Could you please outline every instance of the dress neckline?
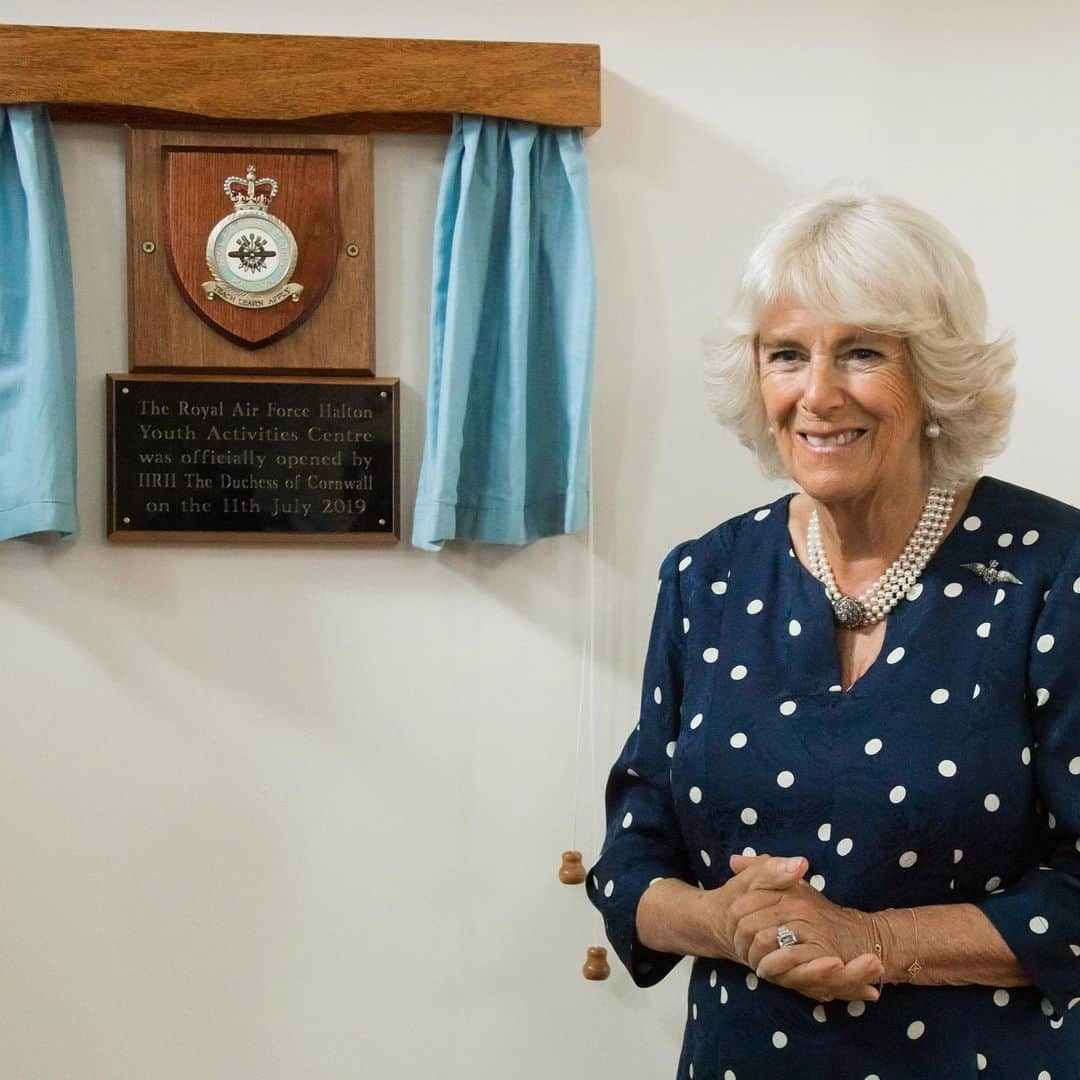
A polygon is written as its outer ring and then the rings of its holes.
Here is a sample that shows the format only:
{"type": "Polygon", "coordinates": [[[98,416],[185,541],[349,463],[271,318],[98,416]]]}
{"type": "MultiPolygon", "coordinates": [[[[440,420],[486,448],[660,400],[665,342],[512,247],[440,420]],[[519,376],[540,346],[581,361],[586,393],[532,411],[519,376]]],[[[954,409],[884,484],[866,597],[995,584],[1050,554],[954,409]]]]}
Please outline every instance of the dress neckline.
{"type": "MultiPolygon", "coordinates": [[[[833,698],[846,699],[862,697],[879,674],[888,657],[906,637],[912,602],[906,599],[902,600],[885,619],[885,634],[877,655],[867,670],[846,689],[842,689],[842,672],[832,606],[821,583],[803,563],[795,552],[790,529],[790,502],[798,492],[790,492],[781,497],[782,512],[777,515],[783,530],[782,536],[789,554],[786,560],[795,564],[797,591],[807,599],[816,622],[811,631],[824,636],[828,644],[820,658],[824,669],[830,673],[831,681],[828,688],[833,698]]],[[[927,561],[917,585],[925,587],[925,583],[933,578],[941,560],[962,538],[964,522],[981,508],[988,477],[981,474],[976,481],[964,510],[927,561]]]]}

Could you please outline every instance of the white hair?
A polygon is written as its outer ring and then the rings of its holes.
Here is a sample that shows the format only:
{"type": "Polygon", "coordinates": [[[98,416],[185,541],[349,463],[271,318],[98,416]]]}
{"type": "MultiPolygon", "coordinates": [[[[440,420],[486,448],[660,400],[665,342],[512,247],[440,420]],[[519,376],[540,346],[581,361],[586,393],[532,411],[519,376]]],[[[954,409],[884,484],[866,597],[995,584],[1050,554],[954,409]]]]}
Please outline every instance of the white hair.
{"type": "Polygon", "coordinates": [[[777,299],[795,302],[836,321],[902,337],[924,410],[941,428],[940,438],[923,440],[932,484],[960,484],[977,476],[986,460],[1005,446],[1015,394],[1010,377],[1015,362],[1014,341],[1008,333],[987,341],[987,305],[971,259],[937,219],[901,199],[849,184],[787,211],[767,229],[748,262],[722,336],[706,340],[706,379],[710,409],[755,453],[766,476],[787,475],[770,431],[759,386],[757,363],[758,332],[764,308],[777,299]]]}

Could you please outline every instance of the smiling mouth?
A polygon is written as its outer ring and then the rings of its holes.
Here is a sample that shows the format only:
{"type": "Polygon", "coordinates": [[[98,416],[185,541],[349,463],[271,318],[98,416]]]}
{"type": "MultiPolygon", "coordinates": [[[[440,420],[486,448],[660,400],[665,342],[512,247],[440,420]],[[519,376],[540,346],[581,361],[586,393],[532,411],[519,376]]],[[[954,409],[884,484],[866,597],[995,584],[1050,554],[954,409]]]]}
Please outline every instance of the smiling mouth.
{"type": "Polygon", "coordinates": [[[807,445],[815,450],[827,450],[847,447],[859,441],[866,433],[866,429],[855,428],[824,435],[817,435],[806,432],[800,432],[799,436],[807,445]]]}

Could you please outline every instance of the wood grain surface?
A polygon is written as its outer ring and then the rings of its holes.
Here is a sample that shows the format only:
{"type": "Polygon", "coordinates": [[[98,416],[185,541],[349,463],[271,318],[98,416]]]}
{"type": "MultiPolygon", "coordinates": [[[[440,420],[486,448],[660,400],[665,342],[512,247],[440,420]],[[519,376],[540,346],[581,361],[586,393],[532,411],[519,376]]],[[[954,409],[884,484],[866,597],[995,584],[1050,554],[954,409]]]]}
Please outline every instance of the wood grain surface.
{"type": "Polygon", "coordinates": [[[455,111],[595,129],[600,126],[600,51],[598,45],[210,33],[17,25],[0,25],[0,102],[47,102],[55,119],[198,128],[245,125],[256,128],[329,132],[444,131],[455,111]]]}
{"type": "MultiPolygon", "coordinates": [[[[128,146],[128,223],[129,345],[128,366],[131,371],[207,370],[245,372],[344,373],[367,376],[375,374],[373,177],[371,142],[369,136],[257,134],[239,141],[235,133],[190,132],[131,129],[128,146]],[[173,256],[191,278],[210,279],[205,266],[206,240],[213,225],[233,209],[222,190],[225,175],[242,175],[249,160],[259,165],[259,175],[284,179],[273,170],[284,165],[290,156],[273,150],[320,151],[310,155],[311,165],[332,155],[336,163],[340,229],[336,242],[320,256],[333,259],[337,265],[321,269],[330,279],[321,303],[312,304],[299,331],[278,336],[272,343],[254,350],[232,341],[213,329],[185,296],[169,267],[167,203],[169,192],[164,165],[164,147],[221,149],[221,176],[196,171],[194,154],[184,180],[207,184],[207,190],[185,194],[178,180],[172,186],[176,200],[190,198],[197,223],[188,246],[173,256]],[[347,254],[353,244],[358,254],[347,254]]],[[[281,217],[295,232],[302,256],[292,279],[304,285],[304,258],[317,256],[314,246],[295,231],[308,215],[301,173],[297,184],[283,185],[269,212],[281,217]]],[[[273,309],[237,313],[238,317],[270,315],[275,321],[291,317],[294,304],[286,302],[273,309]]],[[[328,227],[325,221],[300,228],[312,237],[328,227]]],[[[230,307],[223,300],[201,303],[230,307]]]]}

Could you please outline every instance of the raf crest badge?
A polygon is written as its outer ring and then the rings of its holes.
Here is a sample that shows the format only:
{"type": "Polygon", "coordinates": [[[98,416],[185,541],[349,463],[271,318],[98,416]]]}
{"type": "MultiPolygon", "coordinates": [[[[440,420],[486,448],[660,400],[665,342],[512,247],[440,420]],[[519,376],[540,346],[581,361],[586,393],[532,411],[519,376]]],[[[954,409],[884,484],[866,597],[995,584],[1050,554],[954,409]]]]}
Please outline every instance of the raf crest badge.
{"type": "Polygon", "coordinates": [[[218,222],[208,237],[205,260],[214,280],[202,283],[202,287],[208,299],[218,297],[233,305],[243,308],[267,308],[288,299],[298,303],[304,286],[289,281],[296,266],[298,251],[296,241],[288,225],[268,212],[268,206],[278,192],[278,181],[270,178],[256,178],[255,165],[249,164],[244,177],[230,176],[224,181],[224,190],[236,210],[218,222]]]}

